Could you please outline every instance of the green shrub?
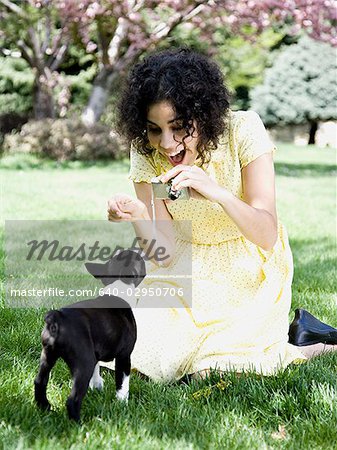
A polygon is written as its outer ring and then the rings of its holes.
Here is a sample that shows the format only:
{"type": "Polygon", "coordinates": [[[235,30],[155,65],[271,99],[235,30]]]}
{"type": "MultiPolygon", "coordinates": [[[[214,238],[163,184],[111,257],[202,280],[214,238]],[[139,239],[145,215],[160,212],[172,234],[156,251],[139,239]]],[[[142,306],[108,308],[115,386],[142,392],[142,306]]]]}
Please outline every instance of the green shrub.
{"type": "Polygon", "coordinates": [[[0,57],[0,115],[11,113],[22,114],[26,114],[32,110],[32,93],[34,78],[33,72],[22,58],[16,58],[7,56],[9,57],[0,57]]]}
{"type": "Polygon", "coordinates": [[[337,63],[336,52],[329,44],[315,41],[307,37],[303,37],[298,43],[285,48],[276,58],[272,67],[266,70],[264,83],[253,89],[251,93],[251,108],[260,114],[265,124],[271,126],[276,125],[296,124],[337,119],[337,92],[335,87],[337,63]]]}
{"type": "Polygon", "coordinates": [[[20,133],[6,135],[3,144],[3,149],[5,153],[18,153],[18,152],[39,154],[59,161],[72,160],[118,159],[123,158],[128,155],[128,151],[118,140],[109,127],[102,124],[97,124],[89,129],[84,126],[78,118],[71,119],[56,119],[58,120],[47,119],[36,121],[30,121],[22,127],[20,133]]]}

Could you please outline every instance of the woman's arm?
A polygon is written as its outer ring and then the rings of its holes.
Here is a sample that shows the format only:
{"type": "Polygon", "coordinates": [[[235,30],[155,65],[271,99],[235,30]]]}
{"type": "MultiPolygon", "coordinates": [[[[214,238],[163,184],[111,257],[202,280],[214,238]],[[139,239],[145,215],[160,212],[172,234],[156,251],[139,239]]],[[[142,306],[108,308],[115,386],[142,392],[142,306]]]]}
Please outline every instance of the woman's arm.
{"type": "Polygon", "coordinates": [[[140,247],[146,252],[148,257],[154,258],[161,266],[166,266],[170,264],[175,251],[175,239],[174,230],[172,224],[172,219],[163,201],[156,199],[154,200],[155,208],[155,221],[152,220],[152,207],[151,203],[152,195],[152,186],[144,182],[139,183],[134,183],[135,190],[138,198],[136,199],[127,194],[115,194],[108,202],[108,220],[115,222],[131,222],[134,228],[140,247]]]}
{"type": "Polygon", "coordinates": [[[210,178],[205,171],[196,166],[188,166],[180,165],[176,166],[161,177],[161,182],[167,182],[169,179],[174,178],[172,185],[174,189],[178,190],[184,187],[189,187],[196,191],[201,198],[219,203],[225,211],[236,224],[244,236],[249,240],[260,247],[265,250],[270,250],[274,245],[277,239],[277,217],[275,203],[275,178],[272,154],[266,153],[256,159],[242,169],[242,177],[243,201],[235,196],[225,188],[217,184],[216,181],[210,178]]]}
{"type": "Polygon", "coordinates": [[[274,246],[277,239],[277,216],[275,202],[275,177],[272,154],[268,153],[262,155],[242,169],[243,202],[224,188],[220,188],[218,201],[224,210],[232,219],[246,238],[260,247],[265,250],[269,250],[274,246]]]}
{"type": "Polygon", "coordinates": [[[152,198],[152,185],[142,182],[140,183],[134,183],[134,188],[138,199],[144,203],[146,207],[145,213],[142,220],[134,221],[133,225],[136,235],[148,241],[145,245],[143,241],[142,249],[147,250],[152,239],[155,239],[154,232],[154,227],[155,225],[156,239],[156,244],[153,249],[160,247],[165,248],[165,254],[170,256],[165,261],[165,265],[169,264],[175,251],[175,238],[172,223],[172,219],[163,200],[158,199],[154,199],[155,215],[155,222],[153,222],[153,211],[151,202],[152,198]]]}

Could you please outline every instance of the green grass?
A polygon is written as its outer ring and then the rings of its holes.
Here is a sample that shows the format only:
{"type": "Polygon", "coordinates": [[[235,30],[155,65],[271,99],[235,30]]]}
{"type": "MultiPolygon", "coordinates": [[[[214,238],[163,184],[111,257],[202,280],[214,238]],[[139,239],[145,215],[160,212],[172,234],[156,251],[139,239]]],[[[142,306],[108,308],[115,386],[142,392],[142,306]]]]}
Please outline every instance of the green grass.
{"type": "MultiPolygon", "coordinates": [[[[293,449],[335,449],[337,440],[337,354],[326,355],[299,366],[292,366],[276,376],[264,378],[251,374],[238,379],[229,373],[221,385],[216,374],[201,383],[163,385],[144,380],[136,374],[132,377],[129,407],[118,404],[114,398],[114,382],[109,370],[103,370],[105,385],[104,392],[89,392],[84,401],[82,412],[83,423],[79,425],[69,422],[66,416],[65,403],[71,384],[68,369],[62,361],[58,362],[51,376],[48,392],[54,410],[50,413],[43,413],[36,408],[33,399],[33,381],[37,371],[40,351],[40,334],[43,323],[43,310],[9,309],[2,304],[0,313],[0,449],[99,449],[103,448],[148,449],[293,449]]],[[[300,306],[305,307],[324,320],[337,327],[336,282],[336,184],[336,154],[331,150],[293,147],[282,145],[276,156],[278,211],[280,220],[286,225],[294,255],[295,271],[293,289],[293,308],[300,306]]],[[[1,161],[2,197],[2,219],[106,219],[106,200],[115,192],[132,192],[132,186],[127,180],[127,163],[65,163],[61,165],[27,155],[7,157],[1,161]]],[[[4,255],[2,251],[1,270],[3,280],[4,255]]],[[[3,222],[0,235],[3,241],[3,222]]]]}

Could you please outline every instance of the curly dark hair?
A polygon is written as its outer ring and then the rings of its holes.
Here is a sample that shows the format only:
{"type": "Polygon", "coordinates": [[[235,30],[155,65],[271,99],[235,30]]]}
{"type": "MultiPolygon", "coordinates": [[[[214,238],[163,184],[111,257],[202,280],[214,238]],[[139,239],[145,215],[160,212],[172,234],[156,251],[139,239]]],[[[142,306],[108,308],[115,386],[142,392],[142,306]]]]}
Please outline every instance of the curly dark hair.
{"type": "Polygon", "coordinates": [[[206,56],[187,48],[180,48],[154,53],[135,65],[130,73],[120,99],[117,109],[117,132],[126,138],[130,145],[132,142],[139,153],[147,155],[153,153],[153,147],[150,146],[146,130],[148,109],[151,105],[161,101],[169,101],[177,117],[182,118],[182,125],[186,132],[183,142],[184,148],[186,138],[194,133],[193,120],[197,122],[198,138],[197,150],[202,164],[209,161],[211,156],[211,151],[217,147],[220,136],[226,131],[226,119],[229,109],[229,103],[230,95],[225,85],[223,76],[217,64],[206,56]]]}

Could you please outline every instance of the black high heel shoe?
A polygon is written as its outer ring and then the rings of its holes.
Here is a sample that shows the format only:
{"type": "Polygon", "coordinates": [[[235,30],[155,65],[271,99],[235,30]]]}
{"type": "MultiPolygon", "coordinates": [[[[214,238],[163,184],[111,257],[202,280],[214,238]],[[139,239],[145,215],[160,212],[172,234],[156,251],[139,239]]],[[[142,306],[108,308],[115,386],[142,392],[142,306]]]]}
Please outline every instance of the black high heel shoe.
{"type": "Polygon", "coordinates": [[[304,309],[295,309],[295,317],[289,328],[289,343],[290,343],[296,346],[306,346],[314,344],[321,343],[333,345],[337,345],[337,329],[334,328],[320,321],[304,309]]]}

